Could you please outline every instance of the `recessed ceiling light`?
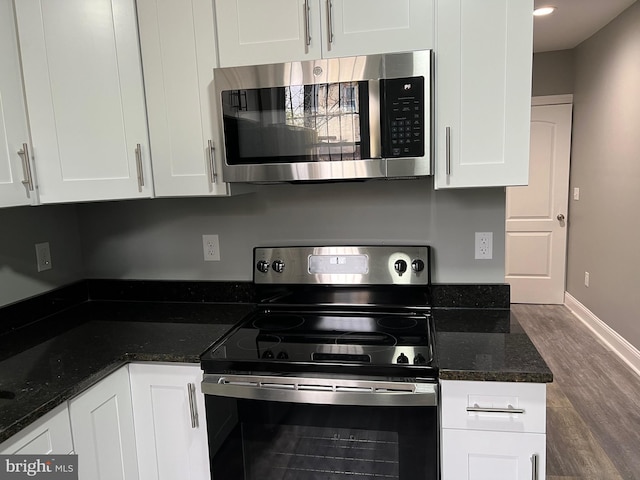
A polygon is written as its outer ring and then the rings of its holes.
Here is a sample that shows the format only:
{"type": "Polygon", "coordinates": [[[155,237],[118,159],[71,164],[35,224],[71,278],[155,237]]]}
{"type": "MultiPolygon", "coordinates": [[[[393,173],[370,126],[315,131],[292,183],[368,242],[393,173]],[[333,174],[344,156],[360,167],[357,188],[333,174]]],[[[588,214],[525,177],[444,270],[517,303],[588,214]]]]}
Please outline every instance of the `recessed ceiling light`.
{"type": "Polygon", "coordinates": [[[548,15],[552,13],[556,10],[556,7],[550,6],[546,6],[544,7],[538,8],[534,10],[533,15],[536,16],[543,16],[548,15]]]}

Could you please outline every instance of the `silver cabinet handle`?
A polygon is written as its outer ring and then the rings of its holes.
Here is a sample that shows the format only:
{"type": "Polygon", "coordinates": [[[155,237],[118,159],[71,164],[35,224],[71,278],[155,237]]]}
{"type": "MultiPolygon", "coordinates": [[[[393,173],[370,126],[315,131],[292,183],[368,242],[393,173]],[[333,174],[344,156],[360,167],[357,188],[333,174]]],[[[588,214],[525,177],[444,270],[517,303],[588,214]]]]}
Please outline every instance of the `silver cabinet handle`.
{"type": "Polygon", "coordinates": [[[480,407],[476,404],[472,407],[467,407],[466,410],[467,412],[478,413],[497,413],[520,414],[524,414],[526,410],[522,409],[515,409],[512,405],[508,405],[507,408],[488,408],[480,407]]]}
{"type": "Polygon", "coordinates": [[[196,392],[194,383],[188,383],[187,386],[188,395],[190,412],[191,424],[192,428],[198,428],[199,425],[196,398],[196,392]]]}
{"type": "Polygon", "coordinates": [[[531,458],[532,464],[532,480],[539,480],[539,455],[537,454],[533,454],[531,458]]]}
{"type": "Polygon", "coordinates": [[[309,47],[311,43],[310,28],[310,13],[309,2],[308,0],[304,0],[304,19],[305,49],[305,53],[309,53],[309,47]]]}
{"type": "Polygon", "coordinates": [[[561,213],[557,215],[557,220],[561,222],[565,220],[565,218],[564,214],[561,213]]]}
{"type": "Polygon", "coordinates": [[[446,174],[448,177],[451,173],[451,129],[450,127],[446,127],[445,139],[446,159],[446,174]]]}
{"type": "Polygon", "coordinates": [[[141,191],[145,184],[144,177],[144,173],[142,161],[141,144],[137,144],[135,150],[135,154],[137,170],[138,183],[139,191],[141,191]]]}
{"type": "Polygon", "coordinates": [[[215,147],[212,140],[208,140],[209,165],[210,169],[209,171],[210,175],[210,182],[214,185],[217,181],[217,176],[215,158],[215,147]]]}
{"type": "Polygon", "coordinates": [[[334,36],[333,31],[333,9],[332,0],[327,0],[327,13],[328,41],[330,45],[331,43],[332,45],[334,36]]]}
{"type": "Polygon", "coordinates": [[[33,180],[30,163],[29,152],[27,143],[23,143],[22,149],[17,152],[22,160],[24,179],[22,183],[27,186],[29,191],[34,191],[34,185],[33,180]]]}

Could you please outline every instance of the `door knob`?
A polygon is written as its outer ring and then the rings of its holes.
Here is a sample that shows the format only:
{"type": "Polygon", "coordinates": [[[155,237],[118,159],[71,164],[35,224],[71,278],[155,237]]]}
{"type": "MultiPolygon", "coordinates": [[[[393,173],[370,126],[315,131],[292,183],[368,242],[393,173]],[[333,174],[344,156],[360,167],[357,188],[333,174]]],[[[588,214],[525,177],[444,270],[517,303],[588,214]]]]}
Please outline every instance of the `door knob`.
{"type": "Polygon", "coordinates": [[[562,222],[563,221],[565,220],[565,216],[562,214],[558,214],[557,217],[558,221],[562,222]]]}

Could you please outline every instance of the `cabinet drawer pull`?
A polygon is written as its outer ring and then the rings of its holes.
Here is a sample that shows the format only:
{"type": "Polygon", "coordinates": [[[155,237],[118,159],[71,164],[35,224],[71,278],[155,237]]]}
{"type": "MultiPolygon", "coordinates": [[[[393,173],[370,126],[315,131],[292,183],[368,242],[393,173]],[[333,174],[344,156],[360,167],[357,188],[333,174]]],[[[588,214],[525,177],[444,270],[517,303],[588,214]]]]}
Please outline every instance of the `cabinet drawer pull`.
{"type": "Polygon", "coordinates": [[[197,409],[195,383],[188,383],[187,385],[189,405],[190,410],[191,424],[192,428],[198,428],[199,424],[198,413],[197,409]]]}
{"type": "Polygon", "coordinates": [[[531,458],[532,464],[532,480],[539,480],[539,455],[537,454],[533,454],[531,458]]]}
{"type": "Polygon", "coordinates": [[[333,30],[333,9],[332,0],[327,0],[327,14],[328,42],[330,47],[333,42],[334,37],[333,30]]]}
{"type": "Polygon", "coordinates": [[[512,405],[508,405],[507,408],[490,408],[480,407],[477,403],[472,407],[467,407],[465,411],[472,413],[497,413],[520,414],[524,414],[526,410],[522,409],[515,409],[512,405]]]}
{"type": "Polygon", "coordinates": [[[447,126],[446,128],[445,137],[446,162],[446,174],[448,177],[451,173],[451,128],[447,126]]]}
{"type": "Polygon", "coordinates": [[[210,180],[209,178],[211,184],[216,184],[217,180],[217,176],[215,160],[215,147],[212,140],[208,140],[208,146],[210,174],[210,180]]]}
{"type": "Polygon", "coordinates": [[[23,148],[17,152],[22,159],[23,170],[24,174],[24,179],[22,183],[27,186],[29,191],[34,191],[34,186],[29,157],[28,144],[23,142],[23,148]]]}
{"type": "Polygon", "coordinates": [[[305,53],[309,53],[309,47],[311,43],[310,28],[310,16],[309,1],[305,0],[303,5],[304,11],[304,24],[305,46],[305,53]]]}
{"type": "Polygon", "coordinates": [[[135,150],[136,165],[137,169],[138,183],[139,191],[141,192],[145,184],[144,177],[144,173],[142,161],[141,144],[137,144],[135,150]]]}

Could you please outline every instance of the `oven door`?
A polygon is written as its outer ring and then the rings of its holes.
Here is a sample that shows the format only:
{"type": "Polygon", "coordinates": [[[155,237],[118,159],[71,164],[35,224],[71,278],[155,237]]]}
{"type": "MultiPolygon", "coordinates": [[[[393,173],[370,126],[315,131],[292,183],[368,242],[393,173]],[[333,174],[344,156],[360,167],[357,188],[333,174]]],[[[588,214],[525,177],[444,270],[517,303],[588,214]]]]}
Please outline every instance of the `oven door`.
{"type": "Polygon", "coordinates": [[[339,479],[391,479],[410,480],[418,478],[428,480],[438,480],[438,435],[437,384],[333,379],[280,377],[244,375],[205,375],[202,387],[206,404],[212,479],[276,480],[339,479]]]}

